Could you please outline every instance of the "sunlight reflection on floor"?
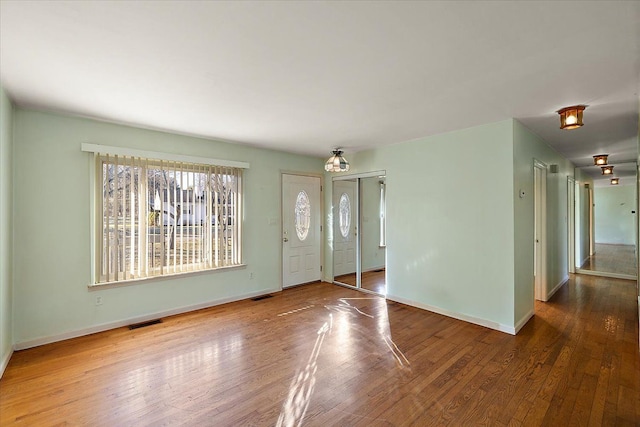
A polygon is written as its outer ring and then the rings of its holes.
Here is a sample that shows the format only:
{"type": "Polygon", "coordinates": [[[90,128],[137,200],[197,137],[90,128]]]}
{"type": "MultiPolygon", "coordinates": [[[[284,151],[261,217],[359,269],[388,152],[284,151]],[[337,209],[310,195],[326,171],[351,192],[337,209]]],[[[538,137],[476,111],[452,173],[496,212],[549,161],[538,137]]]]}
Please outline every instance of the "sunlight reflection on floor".
{"type": "MultiPolygon", "coordinates": [[[[351,343],[350,337],[353,327],[348,318],[363,316],[375,320],[379,337],[388,349],[399,369],[406,370],[411,370],[409,361],[392,339],[387,309],[385,300],[377,297],[366,297],[362,298],[339,298],[337,304],[324,305],[329,312],[329,319],[319,328],[313,349],[305,367],[294,375],[287,397],[284,403],[276,425],[280,427],[301,426],[308,408],[316,385],[317,361],[325,338],[334,328],[334,322],[333,313],[338,314],[337,323],[337,330],[342,341],[346,341],[345,345],[351,343]],[[378,315],[369,314],[355,306],[357,301],[367,300],[384,304],[384,308],[380,310],[378,315]]],[[[287,314],[292,314],[314,306],[307,306],[302,309],[294,310],[287,314]]]]}
{"type": "Polygon", "coordinates": [[[297,425],[301,425],[310,402],[315,385],[317,368],[317,359],[321,349],[326,334],[331,331],[332,321],[332,316],[330,313],[330,319],[318,330],[315,344],[307,364],[304,369],[295,376],[291,384],[287,398],[284,404],[277,422],[276,426],[281,427],[288,427],[297,425]]]}

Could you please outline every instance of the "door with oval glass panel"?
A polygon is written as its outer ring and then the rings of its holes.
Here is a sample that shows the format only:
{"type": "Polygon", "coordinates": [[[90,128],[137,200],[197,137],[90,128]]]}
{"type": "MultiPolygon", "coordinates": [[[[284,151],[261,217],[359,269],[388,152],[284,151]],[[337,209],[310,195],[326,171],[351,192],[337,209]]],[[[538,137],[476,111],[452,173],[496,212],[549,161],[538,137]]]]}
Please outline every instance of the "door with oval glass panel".
{"type": "Polygon", "coordinates": [[[319,280],[321,276],[321,226],[320,203],[320,177],[286,174],[282,174],[282,238],[283,288],[319,280]]]}
{"type": "Polygon", "coordinates": [[[356,273],[357,269],[357,213],[358,203],[357,194],[358,182],[356,178],[352,180],[341,180],[333,182],[333,204],[334,208],[333,215],[333,269],[334,281],[353,286],[358,286],[356,273]]]}

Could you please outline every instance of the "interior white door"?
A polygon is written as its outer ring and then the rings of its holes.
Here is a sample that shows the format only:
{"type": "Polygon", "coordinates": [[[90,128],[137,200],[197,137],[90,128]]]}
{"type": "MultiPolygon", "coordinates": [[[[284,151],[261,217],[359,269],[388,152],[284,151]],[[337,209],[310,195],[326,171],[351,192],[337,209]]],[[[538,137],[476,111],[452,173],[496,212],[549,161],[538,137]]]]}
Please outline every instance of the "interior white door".
{"type": "Polygon", "coordinates": [[[316,177],[282,174],[282,204],[283,236],[282,241],[283,287],[288,287],[321,279],[321,226],[320,203],[320,178],[316,177]]]}
{"type": "Polygon", "coordinates": [[[356,272],[357,248],[357,209],[358,204],[356,194],[357,184],[357,180],[340,180],[333,183],[334,230],[333,234],[334,250],[334,278],[343,275],[354,273],[356,272]]]}

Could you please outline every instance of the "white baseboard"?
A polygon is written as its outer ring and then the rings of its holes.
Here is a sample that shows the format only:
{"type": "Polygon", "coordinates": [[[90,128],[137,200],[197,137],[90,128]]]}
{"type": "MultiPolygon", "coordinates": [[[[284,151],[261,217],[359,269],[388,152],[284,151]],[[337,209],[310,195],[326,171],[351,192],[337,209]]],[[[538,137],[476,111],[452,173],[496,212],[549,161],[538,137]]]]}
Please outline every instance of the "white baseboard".
{"type": "Polygon", "coordinates": [[[548,293],[546,298],[545,301],[548,301],[562,286],[568,282],[569,278],[569,276],[567,275],[548,293]]]}
{"type": "Polygon", "coordinates": [[[475,317],[454,312],[448,310],[414,301],[391,295],[387,295],[386,299],[415,307],[453,318],[485,327],[495,330],[513,335],[517,333],[516,327],[506,325],[480,318],[475,317]]]}
{"type": "Polygon", "coordinates": [[[134,324],[202,309],[214,306],[242,300],[281,291],[281,289],[275,289],[266,289],[246,294],[229,297],[206,302],[153,313],[145,315],[97,325],[90,327],[51,336],[43,337],[33,340],[19,342],[14,345],[14,350],[21,350],[34,347],[96,333],[134,324]]]}
{"type": "Polygon", "coordinates": [[[9,362],[14,350],[11,348],[7,353],[2,356],[2,360],[0,360],[0,377],[1,379],[3,375],[9,362]]]}
{"type": "Polygon", "coordinates": [[[534,311],[532,310],[524,316],[516,323],[515,330],[515,334],[517,334],[520,330],[534,315],[534,311]]]}

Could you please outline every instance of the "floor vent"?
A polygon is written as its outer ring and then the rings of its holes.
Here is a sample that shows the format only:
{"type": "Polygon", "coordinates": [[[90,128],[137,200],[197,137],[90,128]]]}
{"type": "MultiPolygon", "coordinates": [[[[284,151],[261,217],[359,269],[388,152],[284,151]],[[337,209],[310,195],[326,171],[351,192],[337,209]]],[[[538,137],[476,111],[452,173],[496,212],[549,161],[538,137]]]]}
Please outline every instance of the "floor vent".
{"type": "Polygon", "coordinates": [[[269,294],[266,295],[264,295],[253,298],[250,299],[253,301],[259,301],[265,299],[270,298],[273,296],[269,294]]]}
{"type": "Polygon", "coordinates": [[[162,319],[154,319],[156,320],[152,320],[135,324],[130,325],[128,326],[130,330],[138,329],[141,328],[157,324],[162,323],[162,319]]]}

